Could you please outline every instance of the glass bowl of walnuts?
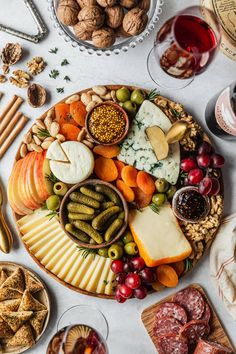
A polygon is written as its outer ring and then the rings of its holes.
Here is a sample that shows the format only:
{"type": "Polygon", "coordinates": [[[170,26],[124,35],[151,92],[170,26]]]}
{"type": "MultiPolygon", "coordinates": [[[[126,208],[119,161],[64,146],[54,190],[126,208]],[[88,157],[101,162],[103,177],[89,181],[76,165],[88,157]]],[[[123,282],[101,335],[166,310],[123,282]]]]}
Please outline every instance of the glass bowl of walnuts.
{"type": "Polygon", "coordinates": [[[48,0],[51,17],[54,23],[54,27],[58,29],[58,33],[68,42],[74,47],[78,47],[80,51],[90,54],[95,54],[100,56],[104,54],[108,56],[113,53],[117,54],[128,51],[129,48],[133,48],[139,43],[143,42],[155,27],[161,13],[164,0],[48,0]]]}

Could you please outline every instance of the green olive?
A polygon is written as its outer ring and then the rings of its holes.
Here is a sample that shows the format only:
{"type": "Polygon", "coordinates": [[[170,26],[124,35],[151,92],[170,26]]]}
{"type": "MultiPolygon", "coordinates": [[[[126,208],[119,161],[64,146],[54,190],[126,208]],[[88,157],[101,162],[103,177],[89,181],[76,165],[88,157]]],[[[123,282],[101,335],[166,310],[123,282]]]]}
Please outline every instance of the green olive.
{"type": "Polygon", "coordinates": [[[174,195],[176,191],[176,186],[172,185],[171,185],[167,191],[166,194],[168,200],[173,198],[174,195]]]}
{"type": "Polygon", "coordinates": [[[116,91],[116,97],[119,102],[125,102],[129,100],[130,98],[130,92],[128,88],[124,87],[121,88],[116,91]]]}
{"type": "Polygon", "coordinates": [[[166,195],[163,193],[158,193],[154,195],[153,194],[152,201],[155,205],[160,206],[165,203],[166,199],[166,195]]]}
{"type": "Polygon", "coordinates": [[[58,195],[52,195],[48,197],[46,201],[46,206],[48,210],[52,210],[54,211],[59,209],[60,205],[60,199],[58,195]]]}
{"type": "Polygon", "coordinates": [[[169,186],[169,183],[163,178],[159,178],[161,179],[157,179],[155,183],[157,191],[160,193],[164,193],[168,190],[169,186]]]}
{"type": "Polygon", "coordinates": [[[108,255],[110,259],[115,260],[116,260],[121,258],[123,254],[123,250],[122,246],[121,246],[117,244],[113,244],[108,250],[108,255]]]}
{"type": "Polygon", "coordinates": [[[120,238],[118,241],[114,242],[114,244],[117,244],[121,246],[122,247],[124,247],[124,244],[120,238]]]}
{"type": "Polygon", "coordinates": [[[138,254],[139,251],[137,246],[135,242],[130,242],[126,244],[125,243],[124,250],[125,250],[126,254],[130,255],[134,255],[138,254]]]}
{"type": "Polygon", "coordinates": [[[53,190],[56,195],[63,196],[67,193],[68,189],[67,185],[65,183],[61,182],[58,182],[54,184],[53,189],[53,190]]]}
{"type": "Polygon", "coordinates": [[[136,103],[130,101],[126,101],[125,103],[124,101],[123,107],[127,113],[130,113],[132,115],[136,114],[137,108],[137,107],[136,103]]]}
{"type": "Polygon", "coordinates": [[[145,99],[146,95],[145,92],[138,89],[134,90],[131,94],[131,98],[130,98],[132,102],[136,103],[137,105],[141,105],[145,99]]]}
{"type": "Polygon", "coordinates": [[[100,248],[98,251],[98,255],[99,255],[106,258],[108,257],[108,248],[100,248]]]}
{"type": "Polygon", "coordinates": [[[134,241],[133,237],[130,231],[126,231],[123,236],[122,239],[123,243],[126,244],[134,241]]]}

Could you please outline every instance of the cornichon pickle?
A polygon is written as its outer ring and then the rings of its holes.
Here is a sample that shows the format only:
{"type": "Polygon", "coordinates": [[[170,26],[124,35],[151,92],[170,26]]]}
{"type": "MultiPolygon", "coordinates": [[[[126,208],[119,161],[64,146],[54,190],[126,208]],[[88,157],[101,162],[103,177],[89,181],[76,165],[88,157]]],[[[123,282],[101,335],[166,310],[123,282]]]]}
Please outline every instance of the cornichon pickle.
{"type": "Polygon", "coordinates": [[[102,237],[92,226],[85,222],[80,220],[77,220],[73,222],[73,225],[80,230],[84,232],[92,238],[98,244],[99,244],[103,243],[103,239],[102,237]]]}
{"type": "Polygon", "coordinates": [[[78,230],[74,227],[73,226],[73,225],[68,223],[68,224],[65,225],[65,230],[75,237],[79,240],[86,243],[89,243],[90,239],[90,237],[84,232],[80,230],[78,230]]]}
{"type": "Polygon", "coordinates": [[[74,202],[76,202],[84,204],[90,207],[96,208],[96,209],[100,208],[100,203],[96,200],[79,192],[72,192],[69,197],[74,202]]]}
{"type": "Polygon", "coordinates": [[[76,213],[68,213],[68,216],[69,220],[92,220],[94,218],[94,214],[90,214],[76,213]]]}
{"type": "Polygon", "coordinates": [[[114,207],[111,207],[102,212],[95,217],[92,222],[92,225],[94,229],[98,230],[102,229],[103,225],[108,221],[108,219],[119,212],[120,212],[120,207],[116,206],[112,206],[114,207]]]}
{"type": "Polygon", "coordinates": [[[121,205],[121,201],[119,197],[116,192],[109,187],[105,185],[96,185],[95,188],[96,191],[105,195],[113,202],[117,205],[121,205]]]}
{"type": "Polygon", "coordinates": [[[115,233],[120,229],[123,223],[123,220],[118,218],[117,219],[113,221],[113,222],[109,227],[105,233],[105,236],[104,237],[106,242],[110,241],[110,239],[114,237],[115,233]]]}
{"type": "Polygon", "coordinates": [[[80,192],[87,196],[92,198],[98,201],[98,202],[102,202],[104,199],[104,195],[102,195],[102,194],[95,191],[87,187],[84,187],[84,186],[80,188],[80,192]]]}
{"type": "Polygon", "coordinates": [[[79,203],[73,202],[69,202],[67,205],[67,210],[72,213],[82,213],[87,214],[94,215],[94,209],[90,207],[79,203]]]}
{"type": "Polygon", "coordinates": [[[125,212],[123,211],[119,213],[118,218],[119,219],[124,219],[125,217],[125,212]]]}
{"type": "Polygon", "coordinates": [[[115,203],[111,201],[107,202],[103,202],[101,206],[102,211],[103,210],[107,210],[106,209],[111,207],[116,205],[115,204],[115,203]]]}

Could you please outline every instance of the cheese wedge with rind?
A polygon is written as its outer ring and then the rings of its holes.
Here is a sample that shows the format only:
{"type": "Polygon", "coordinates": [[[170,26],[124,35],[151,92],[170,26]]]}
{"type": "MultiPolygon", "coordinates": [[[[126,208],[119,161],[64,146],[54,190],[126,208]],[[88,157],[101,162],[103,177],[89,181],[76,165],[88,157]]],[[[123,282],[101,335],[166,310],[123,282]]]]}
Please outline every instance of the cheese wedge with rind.
{"type": "Polygon", "coordinates": [[[129,226],[135,241],[138,247],[140,255],[144,260],[147,266],[152,267],[164,264],[180,261],[188,257],[192,251],[191,246],[182,231],[172,211],[170,204],[165,204],[160,209],[159,214],[155,213],[149,206],[141,211],[135,210],[130,210],[129,217],[129,226]]]}
{"type": "Polygon", "coordinates": [[[60,142],[57,140],[55,140],[49,147],[46,154],[46,158],[50,160],[53,160],[63,162],[69,162],[68,158],[65,153],[61,146],[60,142]]]}

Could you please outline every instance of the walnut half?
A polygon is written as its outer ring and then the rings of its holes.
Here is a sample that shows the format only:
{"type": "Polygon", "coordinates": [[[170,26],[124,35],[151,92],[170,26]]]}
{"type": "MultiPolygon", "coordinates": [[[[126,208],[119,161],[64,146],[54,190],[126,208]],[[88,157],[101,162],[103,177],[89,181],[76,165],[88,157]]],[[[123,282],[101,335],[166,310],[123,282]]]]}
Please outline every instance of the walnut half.
{"type": "Polygon", "coordinates": [[[32,107],[36,108],[40,107],[45,103],[46,99],[46,91],[41,85],[37,84],[33,84],[29,86],[27,92],[28,98],[28,102],[32,107]]]}

